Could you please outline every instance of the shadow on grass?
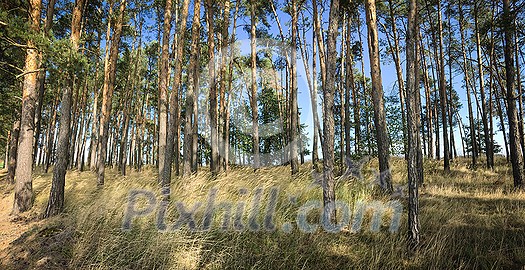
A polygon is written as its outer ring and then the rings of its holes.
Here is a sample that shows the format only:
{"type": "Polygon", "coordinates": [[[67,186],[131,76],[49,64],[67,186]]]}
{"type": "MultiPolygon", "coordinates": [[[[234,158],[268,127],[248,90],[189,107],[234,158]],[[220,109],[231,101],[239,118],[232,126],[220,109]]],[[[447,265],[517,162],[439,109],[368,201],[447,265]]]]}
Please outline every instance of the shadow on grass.
{"type": "Polygon", "coordinates": [[[75,230],[60,223],[46,225],[42,227],[36,227],[26,232],[21,236],[10,244],[8,249],[4,250],[0,256],[0,268],[8,270],[41,269],[68,269],[72,254],[72,249],[75,238],[75,230]]]}

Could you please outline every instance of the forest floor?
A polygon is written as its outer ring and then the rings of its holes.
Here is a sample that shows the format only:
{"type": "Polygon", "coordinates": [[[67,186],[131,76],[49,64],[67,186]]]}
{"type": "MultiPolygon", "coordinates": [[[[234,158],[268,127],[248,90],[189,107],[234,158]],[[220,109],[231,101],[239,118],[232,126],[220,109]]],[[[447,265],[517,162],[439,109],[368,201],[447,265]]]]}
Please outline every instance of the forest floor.
{"type": "MultiPolygon", "coordinates": [[[[158,214],[163,212],[161,198],[154,171],[132,172],[127,176],[119,176],[115,170],[109,170],[104,188],[97,188],[95,176],[89,172],[68,172],[66,187],[66,204],[64,214],[47,220],[41,220],[47,202],[52,174],[34,173],[35,204],[31,211],[18,217],[9,216],[13,200],[13,186],[6,184],[0,172],[0,269],[284,269],[525,269],[525,193],[513,191],[510,167],[503,158],[499,158],[494,171],[484,169],[470,170],[468,158],[453,161],[451,173],[445,174],[439,161],[425,160],[425,184],[420,190],[420,203],[421,245],[417,254],[409,258],[406,251],[406,197],[391,198],[378,192],[372,185],[376,160],[369,161],[362,169],[362,179],[338,181],[336,195],[338,199],[348,204],[353,219],[360,204],[387,203],[395,199],[402,201],[403,209],[399,231],[389,231],[393,214],[392,209],[387,209],[378,232],[369,229],[374,212],[366,212],[361,230],[352,230],[353,220],[338,233],[324,232],[319,225],[317,232],[309,233],[299,230],[298,214],[308,202],[322,201],[322,190],[312,177],[311,164],[302,165],[300,174],[292,178],[287,167],[266,168],[254,173],[250,168],[233,168],[229,174],[213,178],[204,169],[196,176],[173,179],[171,201],[166,210],[165,223],[169,225],[178,222],[180,212],[190,213],[198,201],[203,205],[192,215],[197,227],[201,225],[210,192],[216,189],[216,205],[231,205],[231,218],[236,220],[238,209],[244,209],[242,222],[247,226],[250,220],[259,221],[259,230],[238,229],[232,220],[226,229],[222,229],[226,207],[215,213],[207,230],[192,230],[187,225],[167,231],[159,231],[156,224],[158,214]],[[271,204],[272,190],[278,190],[274,220],[276,230],[264,231],[266,208],[271,204]],[[150,210],[150,215],[131,219],[130,230],[123,230],[124,216],[130,210],[150,210]],[[250,210],[261,208],[254,220],[249,217],[250,210]],[[129,197],[132,190],[138,192],[137,200],[130,202],[129,197]],[[260,206],[252,206],[257,194],[261,195],[260,206]],[[156,196],[149,202],[145,199],[148,192],[156,196]]],[[[393,158],[392,173],[396,186],[404,186],[406,182],[406,166],[404,160],[393,158]]],[[[317,210],[308,211],[307,219],[310,224],[318,223],[319,217],[317,210]]]]}

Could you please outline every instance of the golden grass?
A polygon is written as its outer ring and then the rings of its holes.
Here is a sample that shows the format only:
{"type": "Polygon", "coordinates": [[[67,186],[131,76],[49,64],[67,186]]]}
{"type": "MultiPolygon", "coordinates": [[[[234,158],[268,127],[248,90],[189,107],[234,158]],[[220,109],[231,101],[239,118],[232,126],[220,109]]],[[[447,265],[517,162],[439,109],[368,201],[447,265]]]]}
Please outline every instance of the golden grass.
{"type": "MultiPolygon", "coordinates": [[[[509,168],[500,158],[494,172],[480,168],[475,171],[468,169],[468,159],[460,159],[453,162],[451,174],[444,174],[438,161],[425,160],[425,186],[420,189],[420,218],[422,243],[419,252],[411,259],[406,254],[406,203],[399,232],[392,234],[388,232],[388,224],[385,220],[380,231],[375,233],[368,230],[368,215],[360,232],[351,234],[348,229],[336,234],[320,231],[310,234],[294,229],[290,232],[282,231],[282,225],[289,221],[293,225],[300,206],[310,200],[322,200],[322,189],[313,183],[309,164],[302,165],[299,176],[291,177],[287,166],[263,169],[256,173],[247,168],[235,168],[228,174],[213,178],[205,171],[189,178],[173,178],[171,201],[182,201],[188,208],[197,202],[202,202],[204,208],[210,188],[218,188],[217,201],[236,203],[243,200],[247,211],[251,208],[254,190],[259,187],[264,188],[259,223],[262,223],[270,188],[279,187],[279,193],[275,221],[278,230],[272,232],[221,230],[223,211],[214,215],[212,228],[208,231],[191,231],[187,227],[171,232],[159,232],[156,227],[154,214],[134,220],[131,231],[127,232],[121,229],[129,191],[133,189],[152,190],[160,200],[160,190],[156,182],[156,172],[152,169],[122,177],[110,169],[103,189],[96,188],[96,179],[91,172],[69,172],[67,178],[65,214],[38,225],[48,228],[60,225],[74,232],[73,237],[64,243],[68,267],[74,269],[309,269],[522,269],[525,265],[525,194],[513,191],[509,168]],[[245,188],[249,194],[239,195],[240,188],[245,188]],[[296,197],[295,203],[289,197],[296,197]]],[[[389,199],[372,190],[368,184],[357,181],[340,182],[337,187],[337,198],[352,205],[357,201],[381,200],[385,202],[389,199]]],[[[37,174],[34,183],[36,197],[34,210],[28,216],[40,216],[45,208],[51,179],[51,174],[37,174]]],[[[394,182],[398,185],[406,184],[406,168],[403,159],[392,159],[394,182]]],[[[170,204],[167,211],[166,224],[174,223],[178,217],[176,205],[170,204]]],[[[367,163],[366,169],[377,167],[377,159],[367,163]]],[[[196,221],[200,224],[203,214],[201,210],[196,215],[196,221]]],[[[314,221],[315,211],[311,211],[309,220],[314,221]]],[[[249,218],[245,214],[244,223],[249,218]]],[[[34,266],[37,262],[28,262],[34,266]]]]}

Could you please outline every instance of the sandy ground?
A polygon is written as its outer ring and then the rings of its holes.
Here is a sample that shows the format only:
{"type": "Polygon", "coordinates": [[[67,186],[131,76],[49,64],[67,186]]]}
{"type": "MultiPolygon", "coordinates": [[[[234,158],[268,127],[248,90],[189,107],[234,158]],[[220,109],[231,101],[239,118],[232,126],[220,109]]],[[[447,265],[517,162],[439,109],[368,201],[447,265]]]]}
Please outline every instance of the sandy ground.
{"type": "Polygon", "coordinates": [[[14,196],[13,193],[14,186],[7,184],[5,180],[6,170],[2,170],[0,173],[0,239],[0,254],[3,254],[12,242],[17,239],[25,232],[29,230],[29,228],[38,223],[37,221],[32,221],[23,216],[15,217],[10,215],[13,205],[14,196]]]}

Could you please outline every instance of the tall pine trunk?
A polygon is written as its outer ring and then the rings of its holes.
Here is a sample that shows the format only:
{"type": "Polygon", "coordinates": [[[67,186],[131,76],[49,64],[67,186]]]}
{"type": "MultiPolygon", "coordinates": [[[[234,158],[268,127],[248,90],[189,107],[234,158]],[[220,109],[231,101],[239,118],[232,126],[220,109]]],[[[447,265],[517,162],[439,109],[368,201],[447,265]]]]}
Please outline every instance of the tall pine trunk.
{"type": "Polygon", "coordinates": [[[299,125],[297,91],[298,91],[297,84],[297,66],[296,68],[297,60],[297,51],[298,19],[298,7],[297,0],[292,0],[291,3],[292,27],[291,44],[291,91],[290,95],[291,97],[290,104],[291,110],[290,133],[290,141],[291,145],[290,149],[291,169],[291,174],[294,175],[299,172],[298,149],[298,145],[300,138],[299,129],[299,125]]]}
{"type": "Polygon", "coordinates": [[[112,100],[115,83],[117,62],[118,58],[118,50],[122,31],[124,16],[127,0],[121,0],[119,13],[115,23],[113,34],[111,41],[109,53],[106,58],[104,73],[103,99],[102,102],[101,115],[99,127],[98,153],[97,168],[97,184],[100,186],[104,185],[105,175],[105,169],[108,137],[109,133],[109,126],[111,118],[112,100]]]}
{"type": "Polygon", "coordinates": [[[375,0],[367,0],[366,5],[366,14],[368,34],[368,43],[372,82],[372,95],[374,111],[374,121],[375,127],[379,161],[380,179],[381,188],[390,193],[393,191],[391,180],[391,175],[389,162],[390,154],[388,133],[386,125],[386,117],[385,112],[380,63],[379,46],[377,27],[375,0]]]}
{"type": "MultiPolygon", "coordinates": [[[[336,42],[338,34],[339,19],[340,5],[339,0],[331,0],[329,22],[327,38],[326,78],[323,82],[324,105],[323,112],[323,131],[324,135],[323,152],[323,194],[324,210],[323,212],[324,222],[330,223],[336,221],[335,194],[334,163],[334,151],[335,129],[334,117],[335,113],[334,108],[334,99],[336,87],[335,84],[337,59],[336,48],[336,42]]],[[[314,1],[314,6],[317,5],[317,1],[314,1]]],[[[321,39],[320,35],[317,39],[321,39]]]]}
{"type": "Polygon", "coordinates": [[[166,162],[166,158],[171,158],[171,153],[168,153],[168,110],[168,106],[169,62],[169,49],[170,35],[172,20],[172,0],[166,0],[165,3],[163,28],[160,59],[159,66],[159,135],[158,139],[159,143],[158,150],[158,156],[159,168],[158,181],[160,185],[169,181],[168,176],[171,176],[171,163],[166,162]]]}
{"type": "Polygon", "coordinates": [[[188,77],[188,87],[186,93],[186,111],[184,127],[184,158],[183,175],[188,176],[194,171],[194,160],[196,164],[196,161],[193,154],[197,151],[193,148],[194,139],[197,139],[197,134],[193,124],[197,121],[197,114],[195,113],[196,101],[196,90],[199,86],[195,84],[195,77],[199,75],[195,72],[197,71],[199,51],[200,49],[198,45],[200,34],[200,1],[197,0],[194,5],[192,28],[192,33],[190,49],[190,61],[188,69],[189,76],[188,77]]]}
{"type": "Polygon", "coordinates": [[[406,77],[407,87],[407,117],[408,139],[408,186],[409,190],[408,209],[408,230],[409,250],[413,252],[417,249],[420,241],[419,226],[419,216],[418,183],[423,183],[423,175],[419,166],[422,162],[421,144],[420,135],[420,115],[418,106],[419,100],[419,90],[418,71],[419,69],[417,53],[417,0],[411,0],[410,5],[408,19],[408,30],[406,40],[406,69],[407,73],[406,77]]]}
{"type": "Polygon", "coordinates": [[[210,126],[211,146],[210,169],[213,176],[217,175],[219,171],[219,151],[218,128],[218,112],[217,89],[216,67],[215,50],[214,12],[213,1],[209,0],[206,0],[206,19],[208,27],[208,54],[210,63],[209,68],[209,75],[209,108],[210,126]]]}
{"type": "Polygon", "coordinates": [[[505,72],[506,70],[506,97],[508,105],[507,112],[509,124],[509,128],[510,154],[513,173],[514,187],[521,189],[523,186],[523,154],[521,151],[519,133],[518,113],[516,109],[516,104],[515,77],[513,53],[513,32],[514,19],[510,9],[510,0],[503,0],[503,17],[504,43],[505,72]]]}
{"type": "MultiPolygon", "coordinates": [[[[35,41],[30,38],[27,41],[27,45],[23,80],[22,101],[21,122],[15,175],[16,181],[14,199],[13,214],[18,214],[30,210],[33,205],[32,175],[33,165],[34,122],[35,118],[35,107],[38,96],[37,90],[38,76],[38,71],[40,64],[39,53],[36,47],[35,41]]],[[[29,18],[28,16],[30,30],[36,34],[40,31],[41,0],[29,0],[29,18]]]]}
{"type": "Polygon", "coordinates": [[[252,118],[253,154],[254,170],[258,170],[260,165],[259,142],[258,110],[257,93],[257,76],[256,55],[257,51],[256,46],[256,19],[257,21],[256,13],[256,9],[257,1],[253,0],[250,0],[250,9],[251,25],[250,23],[251,55],[250,61],[251,71],[250,104],[251,108],[252,118]]]}
{"type": "Polygon", "coordinates": [[[441,117],[443,129],[443,146],[444,172],[450,172],[450,149],[448,129],[447,106],[446,81],[445,77],[444,64],[443,39],[443,27],[441,5],[441,0],[438,0],[438,6],[437,10],[438,14],[438,43],[439,55],[437,55],[439,76],[438,74],[439,82],[439,93],[440,101],[441,117]]]}

